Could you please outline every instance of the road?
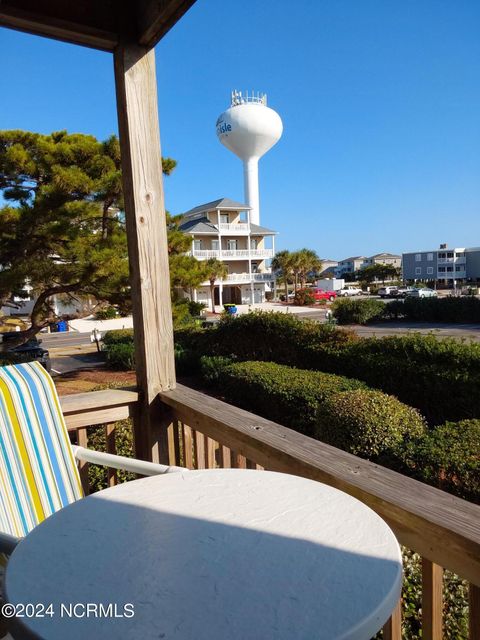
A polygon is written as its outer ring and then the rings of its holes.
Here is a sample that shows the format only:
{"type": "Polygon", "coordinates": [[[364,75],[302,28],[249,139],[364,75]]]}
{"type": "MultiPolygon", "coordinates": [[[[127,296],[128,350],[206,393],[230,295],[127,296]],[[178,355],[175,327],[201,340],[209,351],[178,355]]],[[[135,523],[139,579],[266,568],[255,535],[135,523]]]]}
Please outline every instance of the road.
{"type": "Polygon", "coordinates": [[[37,336],[42,342],[42,346],[47,349],[62,348],[66,348],[91,344],[90,333],[66,332],[61,332],[57,333],[42,333],[37,336]]]}

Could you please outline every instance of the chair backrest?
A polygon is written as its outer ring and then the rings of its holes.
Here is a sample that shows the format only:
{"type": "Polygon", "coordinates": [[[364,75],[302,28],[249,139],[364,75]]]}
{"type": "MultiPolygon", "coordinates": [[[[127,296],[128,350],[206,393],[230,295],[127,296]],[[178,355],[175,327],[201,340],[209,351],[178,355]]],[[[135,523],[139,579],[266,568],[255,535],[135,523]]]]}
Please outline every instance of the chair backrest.
{"type": "Polygon", "coordinates": [[[83,496],[78,472],[74,459],[68,434],[52,378],[38,362],[0,367],[0,530],[21,538],[48,516],[83,496]]]}

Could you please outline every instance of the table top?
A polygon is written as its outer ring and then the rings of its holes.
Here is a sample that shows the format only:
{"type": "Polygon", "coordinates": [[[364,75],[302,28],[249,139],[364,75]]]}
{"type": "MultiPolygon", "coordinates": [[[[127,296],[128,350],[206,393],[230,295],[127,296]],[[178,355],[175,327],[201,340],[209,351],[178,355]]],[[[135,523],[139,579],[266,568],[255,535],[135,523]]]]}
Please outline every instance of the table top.
{"type": "Polygon", "coordinates": [[[263,471],[231,469],[182,472],[138,480],[113,487],[72,504],[44,521],[19,544],[9,562],[6,577],[7,600],[14,605],[30,603],[37,607],[34,617],[16,618],[14,638],[40,637],[49,640],[105,639],[248,640],[370,639],[385,622],[399,599],[402,573],[400,549],[392,532],[379,516],[356,499],[327,485],[290,475],[263,471]]]}

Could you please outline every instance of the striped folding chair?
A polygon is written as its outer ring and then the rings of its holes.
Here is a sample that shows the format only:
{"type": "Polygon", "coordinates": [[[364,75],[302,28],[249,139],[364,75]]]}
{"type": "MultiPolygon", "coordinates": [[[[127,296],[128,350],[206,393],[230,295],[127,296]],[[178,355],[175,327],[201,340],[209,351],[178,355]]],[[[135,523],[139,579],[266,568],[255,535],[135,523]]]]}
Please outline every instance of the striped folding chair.
{"type": "Polygon", "coordinates": [[[54,384],[52,378],[38,362],[0,367],[0,555],[8,556],[22,537],[26,535],[39,523],[58,510],[83,497],[76,460],[82,460],[143,475],[153,475],[176,471],[181,469],[99,452],[71,445],[54,384]]]}

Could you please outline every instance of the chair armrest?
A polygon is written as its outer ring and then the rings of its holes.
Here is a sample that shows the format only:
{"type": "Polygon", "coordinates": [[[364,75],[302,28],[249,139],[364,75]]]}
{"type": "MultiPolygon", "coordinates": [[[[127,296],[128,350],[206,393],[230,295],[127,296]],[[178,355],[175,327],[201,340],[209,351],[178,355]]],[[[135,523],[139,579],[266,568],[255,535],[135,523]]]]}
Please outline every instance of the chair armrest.
{"type": "Polygon", "coordinates": [[[175,466],[169,466],[131,458],[96,451],[82,447],[71,445],[76,459],[112,468],[123,470],[145,476],[150,476],[167,473],[183,471],[188,471],[184,468],[175,466]]]}
{"type": "Polygon", "coordinates": [[[17,545],[21,539],[9,534],[0,531],[0,553],[4,553],[6,555],[11,555],[17,545]]]}

